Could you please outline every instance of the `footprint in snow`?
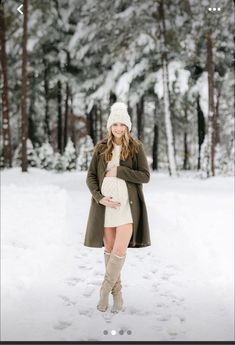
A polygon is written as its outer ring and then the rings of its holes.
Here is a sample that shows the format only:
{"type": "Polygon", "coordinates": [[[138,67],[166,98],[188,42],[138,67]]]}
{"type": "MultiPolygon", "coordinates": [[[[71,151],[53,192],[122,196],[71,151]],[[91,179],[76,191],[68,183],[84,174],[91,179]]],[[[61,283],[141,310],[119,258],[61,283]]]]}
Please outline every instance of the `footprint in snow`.
{"type": "Polygon", "coordinates": [[[79,310],[78,312],[79,314],[84,316],[91,317],[93,315],[93,311],[90,309],[85,309],[83,310],[79,310]]]}
{"type": "Polygon", "coordinates": [[[75,301],[70,300],[70,298],[67,298],[69,297],[63,295],[59,295],[60,298],[64,301],[64,305],[68,306],[75,305],[76,305],[77,302],[75,301]]]}
{"type": "Polygon", "coordinates": [[[146,273],[142,276],[144,279],[155,279],[157,275],[156,273],[159,271],[156,269],[154,269],[146,273]]]}
{"type": "Polygon", "coordinates": [[[183,323],[184,321],[185,323],[185,317],[183,316],[178,315],[179,320],[183,323]]]}
{"type": "Polygon", "coordinates": [[[150,274],[144,274],[142,277],[145,279],[151,279],[152,278],[150,274]]]}
{"type": "Polygon", "coordinates": [[[108,323],[108,324],[112,322],[112,316],[114,316],[114,314],[110,313],[112,312],[108,313],[107,312],[103,314],[103,317],[106,323],[108,323]]]}
{"type": "Polygon", "coordinates": [[[91,266],[83,265],[79,265],[78,268],[87,270],[91,270],[93,268],[91,266]]]}
{"type": "Polygon", "coordinates": [[[101,285],[101,281],[99,280],[95,281],[97,280],[94,280],[87,283],[95,286],[100,286],[101,285]]]}
{"type": "Polygon", "coordinates": [[[65,321],[60,321],[52,328],[59,330],[63,330],[68,327],[71,326],[72,323],[65,321]]]}
{"type": "Polygon", "coordinates": [[[178,315],[174,315],[170,317],[169,324],[167,328],[167,333],[171,336],[173,337],[179,335],[177,334],[182,333],[180,317],[178,315]]]}
{"type": "Polygon", "coordinates": [[[136,254],[136,258],[140,261],[143,261],[143,256],[137,255],[136,254]]]}
{"type": "Polygon", "coordinates": [[[159,303],[161,302],[157,303],[157,307],[160,308],[167,308],[167,305],[163,303],[159,303]]]}
{"type": "Polygon", "coordinates": [[[157,320],[160,321],[168,321],[170,319],[170,315],[159,315],[161,316],[157,317],[157,320]]]}
{"type": "Polygon", "coordinates": [[[167,275],[163,276],[160,278],[163,280],[168,280],[169,278],[169,276],[165,276],[167,275]]]}
{"type": "Polygon", "coordinates": [[[104,276],[104,272],[99,271],[95,270],[93,272],[95,276],[104,276]]]}
{"type": "Polygon", "coordinates": [[[154,290],[158,290],[160,285],[162,284],[159,283],[153,283],[152,286],[154,290]]]}
{"type": "Polygon", "coordinates": [[[173,265],[167,265],[166,268],[170,269],[172,271],[176,271],[180,272],[180,269],[173,265]]]}
{"type": "Polygon", "coordinates": [[[67,282],[67,285],[74,286],[75,286],[80,282],[84,281],[85,280],[80,278],[74,277],[70,277],[72,278],[68,278],[66,282],[67,282]]]}
{"type": "Polygon", "coordinates": [[[88,297],[89,297],[94,293],[95,289],[92,287],[87,287],[83,294],[83,296],[88,297]]]}
{"type": "Polygon", "coordinates": [[[141,315],[145,315],[150,313],[143,310],[138,309],[132,306],[128,306],[130,307],[126,307],[125,310],[127,314],[129,314],[134,315],[132,314],[141,315]]]}

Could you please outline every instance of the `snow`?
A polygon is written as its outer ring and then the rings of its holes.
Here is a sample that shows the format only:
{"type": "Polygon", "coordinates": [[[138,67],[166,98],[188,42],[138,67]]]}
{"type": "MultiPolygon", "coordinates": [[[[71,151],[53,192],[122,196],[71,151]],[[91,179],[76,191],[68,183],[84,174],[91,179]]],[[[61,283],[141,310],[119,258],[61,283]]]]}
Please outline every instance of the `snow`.
{"type": "MultiPolygon", "coordinates": [[[[190,72],[184,69],[184,67],[181,61],[172,61],[168,63],[169,81],[169,86],[171,91],[173,87],[173,83],[175,82],[175,86],[181,94],[183,94],[187,92],[189,86],[188,85],[189,78],[190,76],[190,72]]],[[[164,93],[162,75],[162,68],[160,68],[156,73],[156,83],[154,87],[154,90],[156,94],[157,94],[159,98],[162,98],[164,93]]]]}
{"type": "Polygon", "coordinates": [[[91,99],[96,100],[101,100],[106,98],[109,97],[110,93],[110,92],[115,86],[115,82],[118,77],[123,71],[125,67],[126,66],[122,63],[118,61],[112,66],[112,67],[110,71],[108,71],[103,84],[92,94],[91,99]]]}
{"type": "Polygon", "coordinates": [[[1,291],[2,341],[56,341],[119,340],[128,341],[185,340],[218,341],[234,339],[233,289],[234,281],[233,186],[233,177],[218,177],[202,180],[190,174],[172,178],[163,173],[152,173],[150,183],[143,186],[149,215],[152,246],[144,248],[128,249],[126,262],[123,268],[122,276],[125,311],[114,315],[109,311],[103,314],[95,309],[104,272],[103,249],[83,247],[83,243],[91,196],[85,183],[86,172],[68,172],[59,174],[30,167],[29,173],[21,173],[20,167],[2,171],[2,188],[1,219],[2,239],[1,243],[2,255],[2,286],[1,291]]]}
{"type": "Polygon", "coordinates": [[[137,76],[141,75],[142,72],[147,69],[148,64],[147,59],[142,58],[141,62],[137,63],[132,69],[127,72],[123,73],[121,77],[120,77],[118,81],[115,89],[115,93],[119,99],[127,99],[127,98],[131,83],[137,76]]]}

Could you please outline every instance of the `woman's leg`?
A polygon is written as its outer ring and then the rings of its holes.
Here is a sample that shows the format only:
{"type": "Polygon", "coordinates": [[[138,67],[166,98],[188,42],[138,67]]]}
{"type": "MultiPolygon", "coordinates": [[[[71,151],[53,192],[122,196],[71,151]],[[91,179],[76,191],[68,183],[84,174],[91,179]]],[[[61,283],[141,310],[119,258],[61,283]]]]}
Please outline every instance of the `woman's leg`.
{"type": "Polygon", "coordinates": [[[104,233],[103,240],[106,252],[111,253],[115,240],[116,232],[116,228],[114,227],[104,227],[104,233]]]}
{"type": "MultiPolygon", "coordinates": [[[[126,251],[133,232],[133,224],[127,224],[117,227],[116,232],[115,242],[113,246],[113,252],[120,257],[126,256],[125,255],[126,251]]],[[[123,309],[123,299],[121,290],[122,290],[121,278],[121,274],[119,274],[119,277],[117,281],[112,290],[113,298],[114,301],[113,306],[111,311],[115,313],[117,313],[123,309]]]]}
{"type": "MultiPolygon", "coordinates": [[[[104,237],[103,239],[105,247],[104,256],[105,264],[105,268],[107,267],[110,257],[111,251],[112,251],[115,240],[116,232],[116,227],[107,227],[105,228],[104,229],[104,237]]],[[[121,294],[121,287],[122,287],[121,283],[120,274],[118,278],[118,279],[111,292],[113,295],[114,300],[114,304],[115,304],[116,296],[121,294]]]]}
{"type": "MultiPolygon", "coordinates": [[[[133,228],[133,224],[127,224],[116,228],[116,234],[112,252],[107,266],[106,271],[105,277],[101,287],[100,294],[100,301],[98,302],[97,309],[101,311],[106,311],[108,304],[108,298],[109,294],[114,287],[119,278],[122,267],[125,261],[125,253],[132,235],[133,228]]],[[[111,240],[110,239],[110,231],[106,230],[104,237],[104,242],[105,248],[107,242],[107,249],[110,249],[109,245],[111,240]]],[[[117,302],[113,309],[114,312],[121,310],[122,306],[122,300],[117,300],[117,302]]]]}
{"type": "MultiPolygon", "coordinates": [[[[105,270],[105,276],[106,274],[106,270],[111,254],[115,240],[116,228],[114,227],[104,227],[104,231],[103,240],[105,249],[104,250],[105,270]]],[[[108,294],[107,294],[104,296],[103,297],[101,292],[102,290],[102,286],[101,288],[100,295],[100,299],[97,305],[97,310],[105,312],[108,307],[108,294]]]]}
{"type": "Polygon", "coordinates": [[[116,228],[116,235],[115,240],[112,251],[118,256],[124,256],[126,253],[127,248],[129,244],[130,240],[132,236],[133,228],[133,224],[131,223],[129,224],[122,225],[116,228]]]}

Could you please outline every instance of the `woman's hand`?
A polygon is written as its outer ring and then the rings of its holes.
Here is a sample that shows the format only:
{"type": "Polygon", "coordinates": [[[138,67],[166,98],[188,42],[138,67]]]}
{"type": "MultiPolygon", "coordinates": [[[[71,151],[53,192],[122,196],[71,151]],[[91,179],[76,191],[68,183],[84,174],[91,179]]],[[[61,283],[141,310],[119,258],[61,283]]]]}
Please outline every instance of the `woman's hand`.
{"type": "Polygon", "coordinates": [[[112,167],[110,170],[109,170],[106,172],[105,177],[116,177],[117,173],[117,166],[112,167]]]}
{"type": "Polygon", "coordinates": [[[112,197],[105,196],[107,197],[103,197],[99,202],[101,204],[108,207],[115,208],[115,209],[119,207],[120,206],[120,202],[112,201],[112,197]]]}

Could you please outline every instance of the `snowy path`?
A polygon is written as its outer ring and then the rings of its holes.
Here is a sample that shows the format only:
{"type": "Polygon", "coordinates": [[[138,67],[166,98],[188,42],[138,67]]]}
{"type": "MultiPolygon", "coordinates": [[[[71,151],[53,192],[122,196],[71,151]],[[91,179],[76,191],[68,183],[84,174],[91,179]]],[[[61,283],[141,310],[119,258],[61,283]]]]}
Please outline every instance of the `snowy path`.
{"type": "Polygon", "coordinates": [[[22,175],[17,168],[2,173],[2,298],[2,340],[166,340],[233,340],[233,278],[233,179],[229,177],[202,181],[192,177],[172,179],[162,174],[152,174],[151,182],[144,187],[150,220],[152,246],[140,249],[128,249],[127,259],[122,274],[125,309],[122,313],[113,315],[111,312],[101,313],[95,309],[104,272],[103,249],[83,247],[84,233],[88,214],[90,199],[85,182],[86,173],[77,173],[55,174],[31,168],[29,175],[22,175]],[[111,330],[116,330],[116,334],[112,335],[111,330]]]}

